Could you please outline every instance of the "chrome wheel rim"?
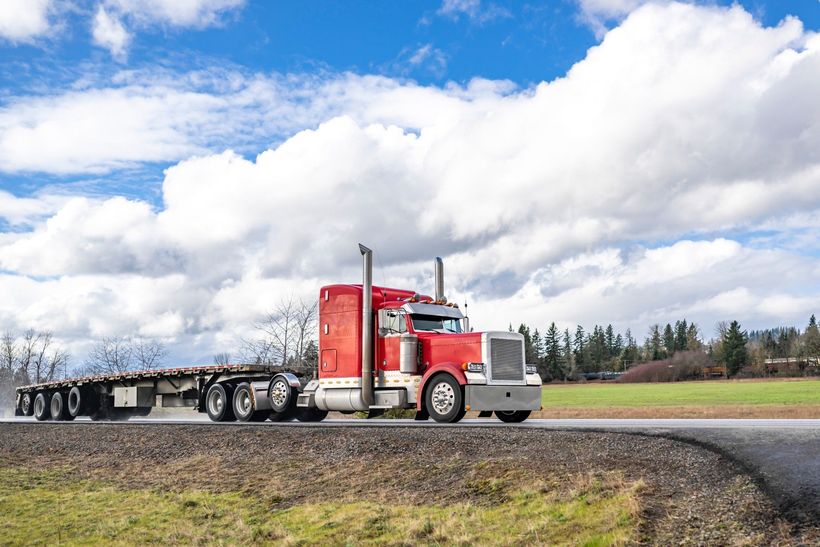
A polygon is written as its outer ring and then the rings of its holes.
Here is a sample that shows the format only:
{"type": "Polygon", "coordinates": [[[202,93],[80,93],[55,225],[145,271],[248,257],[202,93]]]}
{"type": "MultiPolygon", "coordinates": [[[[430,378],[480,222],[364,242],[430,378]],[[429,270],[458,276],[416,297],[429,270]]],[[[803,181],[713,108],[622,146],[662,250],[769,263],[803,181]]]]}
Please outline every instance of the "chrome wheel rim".
{"type": "Polygon", "coordinates": [[[237,411],[243,416],[250,414],[252,410],[252,402],[248,392],[244,390],[241,390],[238,396],[238,400],[237,411]]]}
{"type": "Polygon", "coordinates": [[[34,410],[36,415],[41,415],[44,413],[45,409],[45,404],[43,398],[39,398],[35,400],[34,410]]]}
{"type": "Polygon", "coordinates": [[[218,391],[214,390],[209,394],[208,401],[208,407],[212,415],[218,415],[221,413],[224,406],[224,401],[222,395],[218,391]]]}
{"type": "Polygon", "coordinates": [[[284,407],[287,401],[288,391],[288,386],[282,381],[278,381],[271,387],[271,400],[274,406],[280,408],[284,407]]]}
{"type": "Polygon", "coordinates": [[[28,394],[24,394],[22,398],[21,405],[21,409],[24,413],[28,414],[31,408],[31,396],[28,394]]]}
{"type": "Polygon", "coordinates": [[[455,393],[451,385],[446,382],[440,382],[433,388],[432,395],[432,406],[437,413],[441,415],[446,415],[454,408],[455,402],[455,393]]]}

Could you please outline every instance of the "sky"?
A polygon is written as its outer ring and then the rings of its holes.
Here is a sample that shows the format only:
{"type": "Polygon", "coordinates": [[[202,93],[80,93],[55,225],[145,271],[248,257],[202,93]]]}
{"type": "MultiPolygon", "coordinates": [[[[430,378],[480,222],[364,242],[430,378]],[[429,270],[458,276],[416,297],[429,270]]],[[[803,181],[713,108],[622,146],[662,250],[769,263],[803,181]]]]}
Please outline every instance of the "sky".
{"type": "Polygon", "coordinates": [[[649,325],[687,318],[711,339],[718,321],[737,319],[747,330],[783,325],[803,327],[820,308],[820,8],[819,0],[767,1],[558,0],[538,3],[471,0],[306,2],[233,0],[1,0],[0,5],[0,330],[50,330],[80,366],[93,342],[109,336],[157,337],[169,347],[169,364],[209,363],[216,352],[235,352],[253,323],[285,297],[315,299],[322,284],[360,281],[359,241],[375,250],[375,283],[432,293],[433,256],[444,257],[449,299],[468,304],[473,326],[486,331],[524,322],[543,331],[554,320],[560,328],[610,324],[643,340],[649,325]]]}

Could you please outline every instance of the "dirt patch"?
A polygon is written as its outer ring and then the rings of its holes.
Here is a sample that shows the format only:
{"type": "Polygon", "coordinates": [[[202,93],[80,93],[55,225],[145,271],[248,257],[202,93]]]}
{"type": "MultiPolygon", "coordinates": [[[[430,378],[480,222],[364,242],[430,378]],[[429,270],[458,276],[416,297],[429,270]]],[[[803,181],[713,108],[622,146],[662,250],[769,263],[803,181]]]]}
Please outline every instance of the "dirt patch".
{"type": "Polygon", "coordinates": [[[817,528],[798,529],[780,517],[771,502],[733,463],[710,451],[673,440],[612,433],[525,430],[510,428],[479,429],[428,427],[420,428],[292,427],[225,427],[210,425],[0,424],[0,463],[4,465],[39,469],[59,467],[79,478],[113,481],[130,487],[251,493],[264,496],[273,507],[284,507],[333,499],[382,503],[445,504],[468,500],[485,504],[517,486],[539,482],[559,488],[569,488],[577,478],[617,473],[629,482],[641,482],[641,539],[649,543],[737,544],[812,543],[820,539],[817,528]]]}

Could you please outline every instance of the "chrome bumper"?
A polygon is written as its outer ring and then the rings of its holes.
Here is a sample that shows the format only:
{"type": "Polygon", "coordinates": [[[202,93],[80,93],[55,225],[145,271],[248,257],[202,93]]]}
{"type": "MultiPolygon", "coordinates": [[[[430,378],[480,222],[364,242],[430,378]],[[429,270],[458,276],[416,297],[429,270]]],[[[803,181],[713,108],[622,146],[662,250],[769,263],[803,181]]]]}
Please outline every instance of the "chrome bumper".
{"type": "Polygon", "coordinates": [[[540,385],[521,386],[489,385],[476,385],[466,384],[465,389],[465,403],[472,411],[507,411],[530,410],[536,411],[541,409],[541,394],[542,390],[540,385]]]}

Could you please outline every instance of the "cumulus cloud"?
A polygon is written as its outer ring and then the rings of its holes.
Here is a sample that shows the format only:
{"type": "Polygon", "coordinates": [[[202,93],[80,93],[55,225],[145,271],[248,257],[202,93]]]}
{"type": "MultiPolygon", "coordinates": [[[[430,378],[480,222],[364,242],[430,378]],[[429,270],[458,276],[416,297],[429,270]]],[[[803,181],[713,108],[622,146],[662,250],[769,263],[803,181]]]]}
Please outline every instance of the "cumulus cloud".
{"type": "Polygon", "coordinates": [[[51,0],[4,0],[0,5],[0,37],[13,43],[29,43],[38,37],[48,34],[52,26],[49,16],[53,8],[51,0]]]}
{"type": "Polygon", "coordinates": [[[221,25],[229,14],[234,13],[245,5],[245,0],[105,0],[98,7],[93,23],[93,36],[95,44],[108,49],[115,58],[123,60],[132,37],[123,21],[127,21],[129,25],[142,29],[158,26],[169,28],[193,28],[200,29],[221,25]]]}
{"type": "Polygon", "coordinates": [[[595,32],[598,37],[602,37],[606,33],[608,24],[620,22],[630,13],[640,6],[652,0],[577,0],[580,11],[580,19],[590,27],[595,32]]]}
{"type": "Polygon", "coordinates": [[[820,85],[820,40],[793,18],[766,29],[742,9],[672,4],[640,6],[562,78],[519,91],[508,83],[477,80],[465,86],[426,87],[379,77],[346,74],[311,78],[216,72],[168,78],[121,73],[116,86],[11,102],[0,114],[0,126],[40,144],[26,149],[22,138],[0,142],[0,166],[6,170],[106,170],[147,161],[178,161],[165,172],[159,207],[134,199],[77,197],[24,215],[32,229],[5,233],[0,240],[0,290],[15,297],[0,303],[0,324],[57,325],[62,314],[77,339],[102,333],[167,331],[169,338],[196,348],[185,355],[206,357],[288,290],[311,298],[322,282],[355,281],[359,275],[355,242],[363,241],[378,251],[377,282],[431,290],[430,256],[446,256],[448,293],[459,301],[468,298],[478,326],[504,329],[509,321],[612,322],[621,328],[686,317],[704,324],[729,316],[760,326],[782,321],[797,322],[820,302],[817,256],[776,242],[765,249],[755,243],[755,232],[806,230],[820,215],[820,85]],[[282,142],[256,155],[218,150],[231,140],[241,145],[266,139],[282,142]],[[98,126],[109,142],[83,141],[74,120],[98,126]],[[68,153],[47,145],[71,133],[77,146],[68,153]],[[123,121],[107,122],[105,112],[125,113],[123,121]],[[77,118],[75,107],[86,104],[87,118],[77,118]]]}
{"type": "Polygon", "coordinates": [[[127,47],[131,37],[119,19],[109,14],[101,4],[94,18],[92,31],[93,39],[96,44],[109,50],[114,57],[121,60],[125,58],[127,47]]]}

